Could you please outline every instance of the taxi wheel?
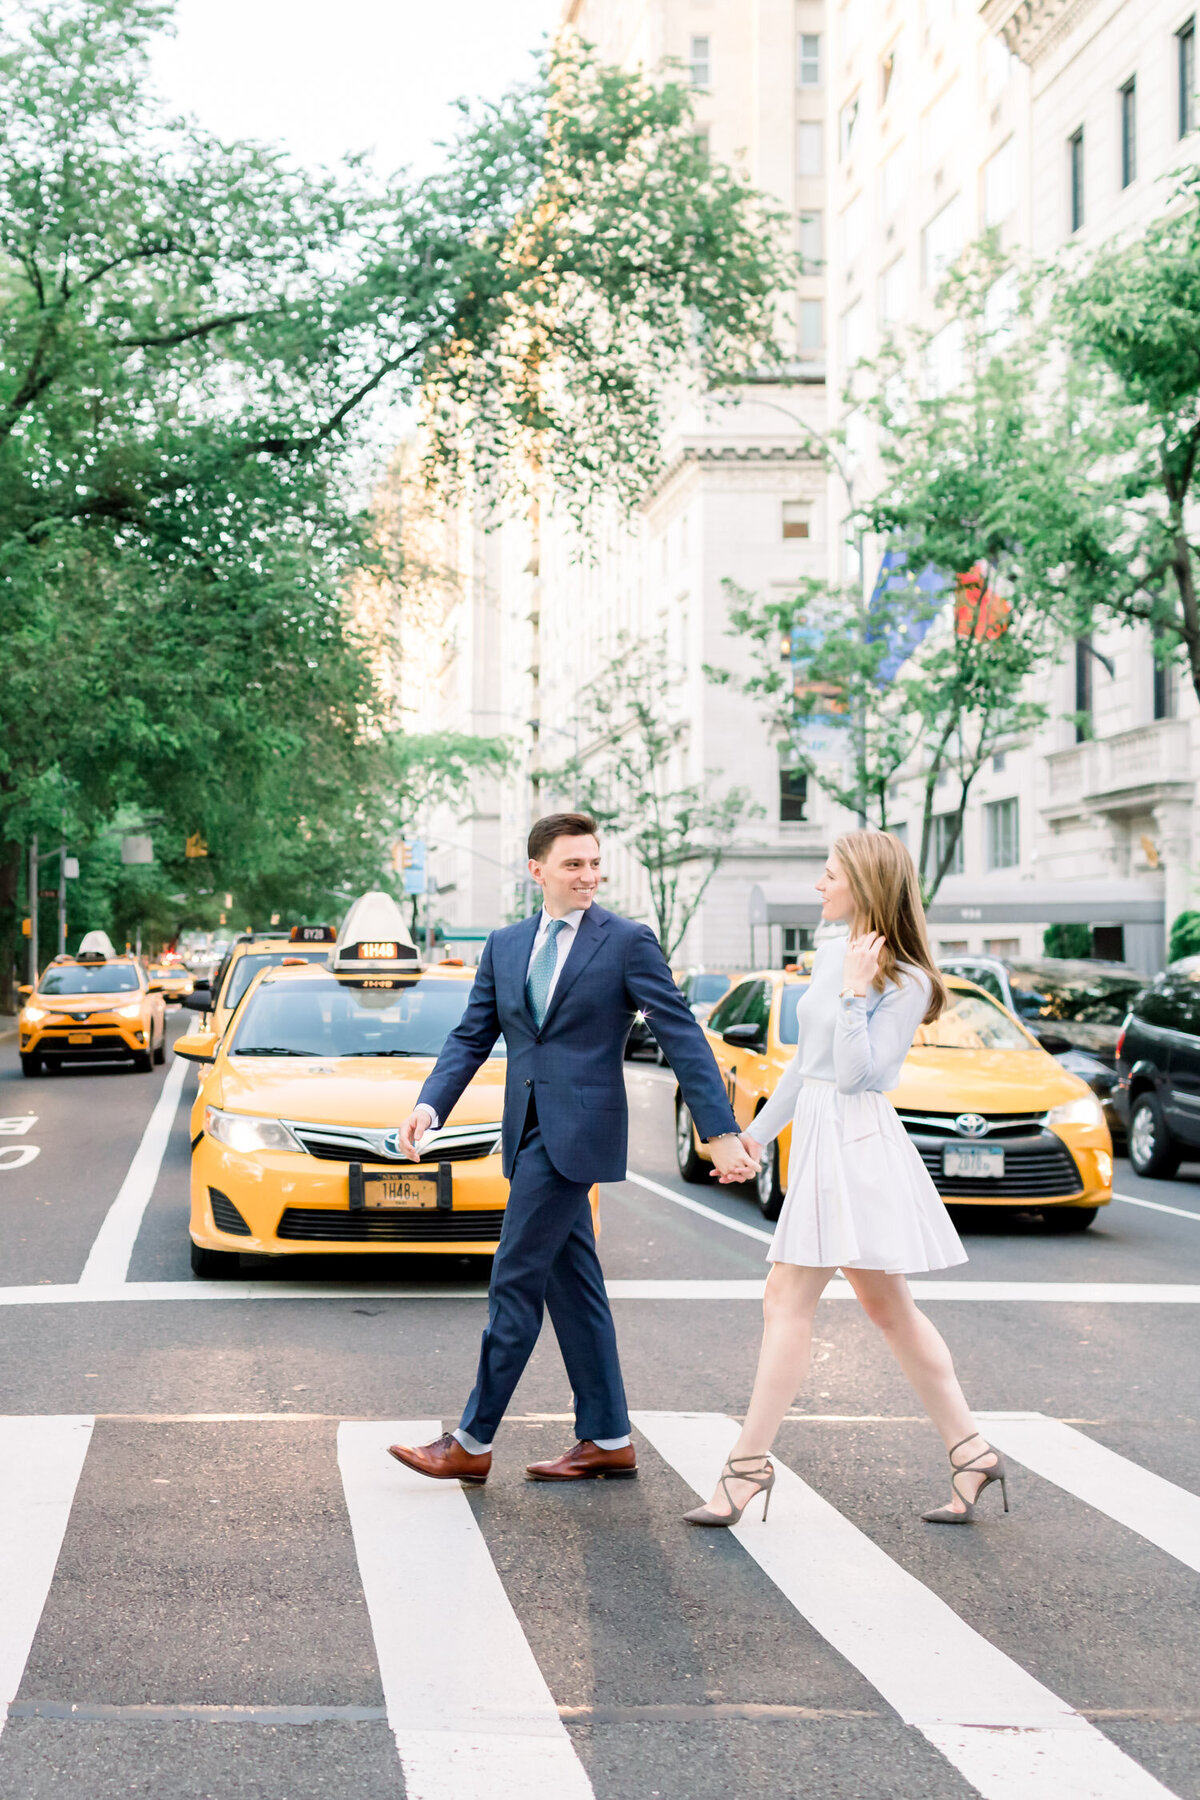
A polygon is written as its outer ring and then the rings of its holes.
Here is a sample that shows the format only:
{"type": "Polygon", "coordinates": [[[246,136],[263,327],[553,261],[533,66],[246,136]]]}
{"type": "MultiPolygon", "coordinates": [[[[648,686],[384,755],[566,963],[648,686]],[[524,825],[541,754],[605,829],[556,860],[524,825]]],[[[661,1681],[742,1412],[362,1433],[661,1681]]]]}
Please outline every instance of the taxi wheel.
{"type": "Polygon", "coordinates": [[[1094,1221],[1099,1209],[1095,1207],[1059,1207],[1045,1209],[1042,1214],[1043,1223],[1048,1232],[1056,1234],[1077,1233],[1088,1229],[1094,1221]]]}
{"type": "Polygon", "coordinates": [[[708,1183],[709,1165],[699,1155],[696,1149],[692,1117],[686,1104],[681,1100],[676,1105],[676,1156],[678,1169],[684,1180],[693,1183],[708,1183]]]}
{"type": "Polygon", "coordinates": [[[199,1277],[210,1279],[236,1278],[240,1271],[240,1258],[238,1253],[213,1250],[190,1242],[190,1262],[192,1273],[199,1277]]]}
{"type": "Polygon", "coordinates": [[[755,1178],[755,1185],[760,1211],[765,1219],[772,1222],[778,1219],[783,1205],[784,1193],[780,1179],[779,1153],[777,1141],[764,1148],[762,1160],[755,1178]]]}
{"type": "Polygon", "coordinates": [[[1128,1157],[1135,1172],[1142,1177],[1172,1178],[1177,1173],[1181,1158],[1171,1139],[1159,1102],[1152,1093],[1143,1093],[1134,1104],[1130,1119],[1128,1137],[1128,1157]]]}
{"type": "Polygon", "coordinates": [[[23,1076],[28,1077],[35,1077],[41,1075],[43,1066],[40,1053],[20,1053],[20,1060],[23,1076]]]}
{"type": "Polygon", "coordinates": [[[150,1052],[137,1052],[133,1058],[133,1068],[139,1072],[151,1072],[153,1065],[152,1058],[150,1052]]]}
{"type": "Polygon", "coordinates": [[[161,1066],[165,1063],[166,1044],[165,1039],[165,1029],[158,1045],[153,1053],[153,1060],[154,1064],[161,1066]]]}

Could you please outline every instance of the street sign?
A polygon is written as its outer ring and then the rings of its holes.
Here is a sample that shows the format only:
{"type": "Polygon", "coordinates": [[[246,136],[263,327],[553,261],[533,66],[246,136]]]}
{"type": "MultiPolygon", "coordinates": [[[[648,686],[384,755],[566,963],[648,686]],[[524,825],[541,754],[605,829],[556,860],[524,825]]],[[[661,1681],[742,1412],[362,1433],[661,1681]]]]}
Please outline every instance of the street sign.
{"type": "Polygon", "coordinates": [[[403,877],[404,891],[410,895],[424,894],[427,888],[426,865],[426,845],[422,839],[413,839],[405,847],[406,854],[403,860],[403,877]]]}
{"type": "Polygon", "coordinates": [[[74,857],[65,857],[63,863],[63,874],[65,879],[77,879],[79,875],[79,860],[74,857]]]}
{"type": "Polygon", "coordinates": [[[153,848],[152,839],[148,836],[133,835],[121,839],[121,861],[123,865],[137,865],[153,863],[153,848]]]}

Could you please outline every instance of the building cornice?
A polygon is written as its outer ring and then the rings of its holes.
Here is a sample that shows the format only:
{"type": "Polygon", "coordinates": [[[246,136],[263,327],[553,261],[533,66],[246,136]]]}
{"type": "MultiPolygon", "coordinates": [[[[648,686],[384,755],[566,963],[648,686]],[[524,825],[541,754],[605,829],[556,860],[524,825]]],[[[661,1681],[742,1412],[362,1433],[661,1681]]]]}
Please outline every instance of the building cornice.
{"type": "Polygon", "coordinates": [[[1096,0],[983,0],[980,10],[983,20],[992,31],[1001,36],[1008,47],[1019,59],[1032,67],[1057,47],[1096,4],[1096,0]]]}
{"type": "Polygon", "coordinates": [[[670,488],[677,483],[686,471],[716,468],[780,468],[793,465],[822,466],[823,461],[819,450],[804,444],[727,444],[685,443],[675,451],[641,501],[641,510],[650,512],[670,488]]]}

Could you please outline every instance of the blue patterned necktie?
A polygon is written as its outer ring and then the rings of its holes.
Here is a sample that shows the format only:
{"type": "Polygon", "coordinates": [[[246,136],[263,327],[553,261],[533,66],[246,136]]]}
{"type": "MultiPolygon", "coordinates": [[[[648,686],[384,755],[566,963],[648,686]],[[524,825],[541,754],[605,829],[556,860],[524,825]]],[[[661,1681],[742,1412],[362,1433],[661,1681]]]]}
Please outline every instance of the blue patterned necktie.
{"type": "Polygon", "coordinates": [[[565,927],[565,921],[556,918],[550,922],[546,936],[530,965],[526,983],[527,1002],[536,1026],[540,1029],[544,1021],[548,1007],[552,980],[557,962],[557,949],[556,942],[558,935],[565,927]]]}

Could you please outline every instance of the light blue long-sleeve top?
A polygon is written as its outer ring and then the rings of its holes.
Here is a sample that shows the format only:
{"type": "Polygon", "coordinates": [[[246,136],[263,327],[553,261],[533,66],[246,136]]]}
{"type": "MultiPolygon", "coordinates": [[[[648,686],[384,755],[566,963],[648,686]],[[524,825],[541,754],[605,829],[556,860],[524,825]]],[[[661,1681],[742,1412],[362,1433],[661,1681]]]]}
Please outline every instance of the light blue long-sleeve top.
{"type": "Polygon", "coordinates": [[[799,1092],[806,1078],[834,1083],[843,1094],[894,1089],[917,1028],[930,1002],[931,984],[926,973],[912,966],[901,965],[899,982],[888,984],[882,992],[870,987],[865,997],[840,998],[847,939],[832,939],[818,947],[809,985],[797,1004],[798,1046],[776,1089],[749,1129],[756,1142],[768,1144],[792,1121],[799,1092]]]}

